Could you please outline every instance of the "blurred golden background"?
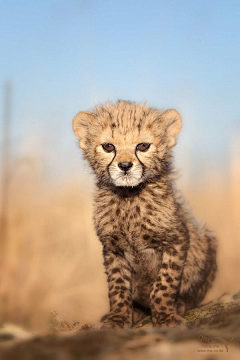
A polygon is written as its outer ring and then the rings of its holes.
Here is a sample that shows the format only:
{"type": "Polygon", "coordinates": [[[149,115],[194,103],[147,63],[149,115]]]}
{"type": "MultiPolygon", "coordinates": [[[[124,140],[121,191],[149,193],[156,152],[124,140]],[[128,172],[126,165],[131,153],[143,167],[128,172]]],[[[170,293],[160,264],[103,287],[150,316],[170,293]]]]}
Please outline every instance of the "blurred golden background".
{"type": "MultiPolygon", "coordinates": [[[[1,321],[15,323],[39,330],[46,330],[51,312],[56,311],[64,319],[70,323],[77,320],[81,323],[92,323],[96,321],[108,310],[107,285],[102,262],[101,246],[94,232],[92,219],[91,194],[89,183],[65,181],[53,188],[49,188],[39,172],[37,159],[28,167],[23,165],[16,176],[11,187],[8,226],[9,232],[4,257],[4,267],[1,271],[1,321]]],[[[239,184],[240,180],[239,161],[233,169],[231,182],[223,184],[219,177],[211,173],[206,180],[199,185],[193,184],[183,191],[198,216],[214,229],[219,240],[218,262],[219,272],[213,288],[208,295],[206,301],[228,292],[239,290],[239,281],[240,263],[239,259],[240,249],[239,241],[240,233],[239,221],[240,197],[239,184]]]]}
{"type": "Polygon", "coordinates": [[[92,197],[94,182],[87,165],[83,162],[71,128],[71,120],[79,110],[87,110],[99,103],[120,98],[139,102],[147,100],[148,104],[161,108],[177,108],[183,117],[183,128],[175,150],[176,166],[180,171],[179,186],[198,217],[216,232],[219,242],[217,279],[205,302],[225,293],[239,291],[240,255],[240,111],[239,107],[240,71],[240,25],[239,21],[240,5],[235,1],[221,1],[217,8],[215,2],[184,2],[143,1],[134,2],[99,0],[34,2],[30,1],[16,2],[11,0],[0,4],[0,22],[3,32],[0,45],[5,55],[0,58],[1,69],[0,84],[2,95],[0,102],[1,118],[0,139],[1,157],[0,202],[1,231],[0,254],[0,323],[12,323],[39,331],[47,331],[52,312],[56,311],[66,322],[95,323],[108,309],[107,289],[100,244],[93,229],[92,212],[92,197]]]}

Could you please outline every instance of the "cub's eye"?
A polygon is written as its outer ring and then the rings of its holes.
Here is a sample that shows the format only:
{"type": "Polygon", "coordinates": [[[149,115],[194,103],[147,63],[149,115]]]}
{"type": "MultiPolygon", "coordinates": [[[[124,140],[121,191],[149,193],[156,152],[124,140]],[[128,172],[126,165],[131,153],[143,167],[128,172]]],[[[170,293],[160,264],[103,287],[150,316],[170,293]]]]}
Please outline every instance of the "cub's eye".
{"type": "Polygon", "coordinates": [[[150,144],[148,143],[141,143],[137,145],[136,150],[142,151],[143,152],[148,150],[150,146],[150,144]]]}
{"type": "Polygon", "coordinates": [[[115,149],[114,145],[109,143],[104,143],[106,144],[102,144],[103,149],[107,152],[111,152],[115,150],[115,149]]]}

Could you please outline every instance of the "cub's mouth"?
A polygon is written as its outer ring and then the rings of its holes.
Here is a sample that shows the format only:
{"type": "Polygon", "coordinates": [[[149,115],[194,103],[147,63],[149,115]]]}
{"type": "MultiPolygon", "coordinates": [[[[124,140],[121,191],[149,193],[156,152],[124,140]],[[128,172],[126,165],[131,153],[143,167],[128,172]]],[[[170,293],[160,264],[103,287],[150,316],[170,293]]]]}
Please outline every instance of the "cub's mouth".
{"type": "Polygon", "coordinates": [[[143,170],[141,166],[138,166],[134,165],[132,166],[127,171],[125,168],[125,170],[115,166],[111,166],[109,169],[109,173],[112,181],[115,186],[126,187],[133,187],[137,186],[143,181],[142,177],[143,173],[143,170]]]}

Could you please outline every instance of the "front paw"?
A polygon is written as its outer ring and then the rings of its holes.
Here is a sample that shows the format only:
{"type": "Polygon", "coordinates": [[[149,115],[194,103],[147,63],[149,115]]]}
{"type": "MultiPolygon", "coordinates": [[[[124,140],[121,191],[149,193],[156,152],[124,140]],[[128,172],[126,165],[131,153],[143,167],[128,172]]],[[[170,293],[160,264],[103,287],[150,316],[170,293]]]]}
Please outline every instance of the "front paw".
{"type": "Polygon", "coordinates": [[[117,329],[130,328],[132,324],[132,323],[130,320],[129,316],[122,315],[118,314],[117,315],[115,314],[109,313],[102,318],[100,324],[100,329],[117,329]]]}
{"type": "Polygon", "coordinates": [[[170,314],[164,313],[166,314],[156,314],[156,315],[153,319],[153,325],[156,327],[165,326],[174,328],[178,327],[182,328],[186,328],[187,327],[186,322],[186,320],[181,316],[175,313],[168,313],[170,314]]]}

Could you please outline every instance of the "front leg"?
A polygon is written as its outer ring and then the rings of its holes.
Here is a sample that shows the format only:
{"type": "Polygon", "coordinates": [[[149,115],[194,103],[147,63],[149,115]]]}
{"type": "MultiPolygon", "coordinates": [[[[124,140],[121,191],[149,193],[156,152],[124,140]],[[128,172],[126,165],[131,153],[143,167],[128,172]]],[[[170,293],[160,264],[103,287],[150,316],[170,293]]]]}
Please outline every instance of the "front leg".
{"type": "Polygon", "coordinates": [[[181,316],[177,314],[176,303],[176,298],[181,282],[182,275],[186,259],[188,244],[186,241],[178,241],[178,244],[172,244],[164,249],[162,257],[162,263],[160,271],[154,285],[150,296],[152,316],[153,326],[160,326],[165,323],[168,326],[178,326],[183,324],[184,320],[181,316]]]}
{"type": "Polygon", "coordinates": [[[131,277],[131,271],[128,263],[124,257],[124,254],[119,251],[114,251],[107,246],[103,247],[104,264],[106,271],[108,283],[109,298],[110,306],[110,312],[101,319],[102,324],[101,328],[105,329],[110,328],[123,328],[132,326],[132,310],[131,277]]]}

